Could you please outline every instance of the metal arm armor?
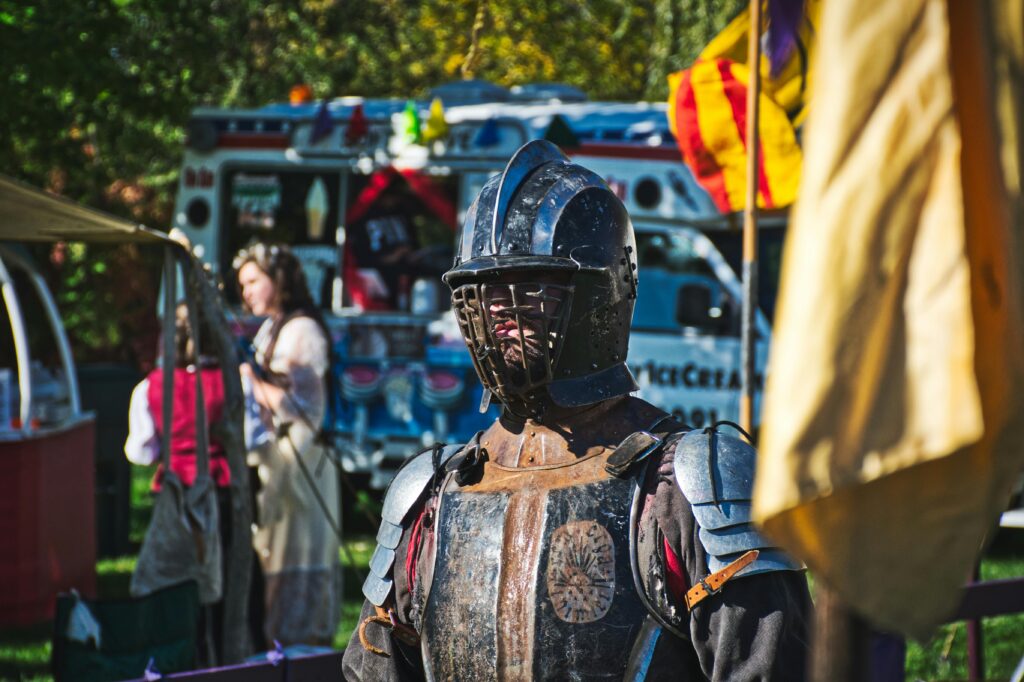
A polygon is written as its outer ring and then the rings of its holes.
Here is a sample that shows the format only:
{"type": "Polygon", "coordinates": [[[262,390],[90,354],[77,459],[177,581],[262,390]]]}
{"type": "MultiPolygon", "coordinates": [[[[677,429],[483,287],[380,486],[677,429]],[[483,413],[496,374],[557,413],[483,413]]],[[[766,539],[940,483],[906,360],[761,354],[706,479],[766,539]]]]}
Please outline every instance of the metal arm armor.
{"type": "Polygon", "coordinates": [[[376,536],[377,545],[370,561],[369,572],[362,589],[364,596],[375,606],[382,606],[391,593],[393,586],[393,567],[396,549],[409,522],[407,516],[420,499],[435,475],[436,471],[444,472],[444,464],[462,449],[464,445],[449,445],[442,448],[436,461],[433,449],[421,452],[408,461],[396,474],[385,494],[380,528],[376,536]]]}
{"type": "Polygon", "coordinates": [[[757,549],[761,552],[755,561],[737,573],[736,577],[783,570],[803,570],[803,566],[776,547],[755,528],[751,521],[751,501],[756,459],[756,450],[743,440],[717,431],[713,427],[689,431],[678,442],[674,456],[673,467],[677,483],[690,504],[699,528],[699,538],[708,555],[709,572],[717,572],[749,550],[757,549]]]}

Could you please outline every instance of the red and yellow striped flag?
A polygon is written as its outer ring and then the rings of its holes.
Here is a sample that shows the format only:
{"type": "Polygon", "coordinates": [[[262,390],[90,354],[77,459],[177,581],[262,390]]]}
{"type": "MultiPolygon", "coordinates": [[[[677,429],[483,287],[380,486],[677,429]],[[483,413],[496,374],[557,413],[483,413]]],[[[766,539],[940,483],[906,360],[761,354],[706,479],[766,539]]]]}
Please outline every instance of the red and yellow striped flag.
{"type": "MultiPolygon", "coordinates": [[[[749,72],[746,66],[727,59],[699,61],[690,69],[670,75],[669,123],[686,163],[723,213],[744,209],[746,186],[746,94],[749,72]]],[[[773,208],[787,206],[795,200],[799,183],[802,156],[793,127],[785,111],[764,93],[760,98],[759,139],[758,207],[773,208]]]]}

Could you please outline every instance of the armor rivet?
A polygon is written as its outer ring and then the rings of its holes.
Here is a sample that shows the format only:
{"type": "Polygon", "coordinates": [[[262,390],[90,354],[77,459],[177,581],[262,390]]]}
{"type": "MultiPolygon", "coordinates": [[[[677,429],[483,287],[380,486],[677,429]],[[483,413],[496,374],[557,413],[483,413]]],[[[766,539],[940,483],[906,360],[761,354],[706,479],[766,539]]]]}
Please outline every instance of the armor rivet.
{"type": "Polygon", "coordinates": [[[635,263],[631,263],[631,268],[633,271],[637,270],[637,264],[635,263]]]}
{"type": "Polygon", "coordinates": [[[626,252],[628,253],[632,253],[633,251],[633,247],[628,245],[626,247],[626,252]]]}
{"type": "Polygon", "coordinates": [[[619,260],[621,265],[626,265],[627,261],[627,259],[626,258],[623,258],[619,260]]]}

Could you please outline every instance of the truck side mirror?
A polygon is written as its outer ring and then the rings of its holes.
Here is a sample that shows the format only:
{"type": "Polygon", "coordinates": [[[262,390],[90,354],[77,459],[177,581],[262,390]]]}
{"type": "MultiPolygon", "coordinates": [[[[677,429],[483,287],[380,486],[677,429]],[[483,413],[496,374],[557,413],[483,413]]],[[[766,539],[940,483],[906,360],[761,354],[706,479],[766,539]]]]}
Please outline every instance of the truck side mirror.
{"type": "Polygon", "coordinates": [[[691,283],[681,285],[677,295],[675,316],[677,321],[681,326],[708,330],[717,328],[720,320],[712,316],[713,300],[713,293],[711,287],[703,283],[691,283]]]}

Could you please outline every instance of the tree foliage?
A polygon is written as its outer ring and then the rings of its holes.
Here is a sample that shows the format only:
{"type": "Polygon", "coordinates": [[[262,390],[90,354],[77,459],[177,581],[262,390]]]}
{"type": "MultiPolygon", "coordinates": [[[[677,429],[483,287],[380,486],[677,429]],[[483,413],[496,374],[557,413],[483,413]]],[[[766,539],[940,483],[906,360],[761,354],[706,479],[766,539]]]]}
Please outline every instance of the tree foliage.
{"type": "MultiPolygon", "coordinates": [[[[593,99],[663,99],[667,93],[666,74],[687,66],[701,48],[744,3],[737,0],[395,0],[210,0],[184,3],[171,0],[0,0],[0,41],[6,56],[0,79],[0,168],[22,179],[89,204],[159,227],[168,225],[186,121],[195,105],[246,107],[283,99],[291,86],[305,81],[320,98],[344,95],[419,97],[440,83],[465,77],[483,78],[506,86],[531,82],[565,82],[581,88],[593,99]]],[[[78,304],[90,287],[96,308],[81,312],[78,346],[98,349],[124,342],[96,312],[123,303],[124,290],[147,299],[137,309],[147,310],[155,292],[141,286],[138,278],[157,266],[154,259],[123,249],[74,251],[64,265],[54,267],[58,296],[66,309],[78,304]],[[77,263],[91,274],[88,278],[61,269],[77,263]]]]}

